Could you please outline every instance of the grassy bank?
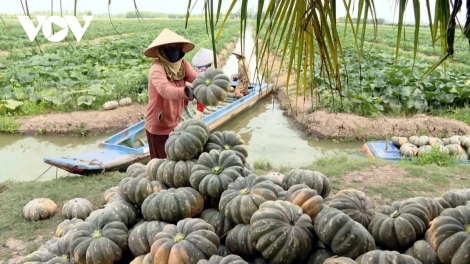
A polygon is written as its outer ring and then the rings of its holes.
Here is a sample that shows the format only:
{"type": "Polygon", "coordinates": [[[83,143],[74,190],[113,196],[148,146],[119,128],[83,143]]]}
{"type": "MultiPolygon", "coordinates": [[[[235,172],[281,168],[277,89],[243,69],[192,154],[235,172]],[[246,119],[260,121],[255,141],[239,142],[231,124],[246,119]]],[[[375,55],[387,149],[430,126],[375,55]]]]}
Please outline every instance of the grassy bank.
{"type": "MultiPolygon", "coordinates": [[[[0,183],[0,214],[2,218],[0,225],[0,243],[4,244],[13,238],[22,243],[24,249],[20,252],[12,250],[7,247],[0,248],[0,260],[8,260],[16,254],[23,255],[33,251],[42,243],[53,235],[57,226],[64,218],[60,213],[61,207],[67,200],[78,197],[85,197],[93,203],[96,209],[104,204],[103,194],[106,189],[113,186],[117,186],[125,174],[119,173],[107,173],[103,175],[84,177],[66,177],[55,180],[42,182],[10,182],[0,183]],[[50,219],[34,223],[24,220],[22,213],[23,206],[33,198],[45,197],[50,198],[56,202],[58,206],[56,215],[50,219]]],[[[332,194],[341,189],[354,188],[363,191],[373,198],[376,207],[409,197],[418,196],[437,197],[450,188],[464,188],[470,185],[470,172],[466,165],[451,165],[447,166],[423,165],[408,162],[388,163],[383,161],[371,159],[349,159],[343,156],[321,159],[306,168],[319,171],[328,176],[332,185],[332,194]]],[[[272,168],[272,165],[265,161],[258,161],[253,163],[259,176],[270,171],[286,172],[291,168],[272,168]]]]}

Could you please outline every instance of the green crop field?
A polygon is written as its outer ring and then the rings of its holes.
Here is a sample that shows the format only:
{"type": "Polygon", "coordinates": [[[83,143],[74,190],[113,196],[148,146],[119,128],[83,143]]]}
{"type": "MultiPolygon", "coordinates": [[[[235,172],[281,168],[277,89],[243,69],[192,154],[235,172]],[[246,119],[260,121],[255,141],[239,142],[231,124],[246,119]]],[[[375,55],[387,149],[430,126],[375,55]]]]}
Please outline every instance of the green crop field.
{"type": "MultiPolygon", "coordinates": [[[[113,19],[113,26],[108,19],[94,19],[80,42],[76,42],[73,34],[69,33],[66,44],[48,44],[41,31],[36,38],[41,45],[42,54],[36,43],[29,40],[20,23],[14,19],[6,19],[9,30],[3,31],[0,40],[0,52],[11,51],[7,56],[0,56],[0,114],[16,115],[41,113],[50,110],[64,111],[99,108],[105,101],[118,99],[129,96],[135,101],[142,102],[147,101],[147,75],[151,60],[143,55],[143,51],[160,32],[163,28],[167,27],[196,43],[196,48],[185,56],[188,61],[201,47],[211,48],[211,42],[206,32],[205,21],[200,19],[190,20],[187,30],[184,27],[185,21],[181,19],[146,19],[140,22],[136,19],[113,19]]],[[[230,19],[226,25],[222,35],[216,46],[219,53],[227,43],[233,42],[239,31],[239,23],[230,19]]]]}
{"type": "MultiPolygon", "coordinates": [[[[455,50],[454,57],[449,59],[446,63],[446,70],[441,66],[425,79],[420,81],[422,74],[435,62],[439,60],[441,49],[439,41],[433,48],[429,28],[421,28],[419,35],[419,51],[416,63],[413,68],[413,57],[411,53],[413,46],[414,27],[406,27],[400,46],[400,51],[398,63],[394,64],[396,44],[396,27],[383,25],[377,27],[377,36],[374,40],[374,33],[372,25],[367,27],[363,55],[359,66],[358,53],[354,48],[354,37],[349,25],[344,35],[344,23],[338,23],[342,45],[344,49],[346,66],[349,78],[347,80],[342,60],[341,65],[343,89],[343,104],[333,103],[330,86],[334,87],[334,83],[330,84],[320,74],[320,63],[317,56],[314,76],[308,75],[308,81],[313,83],[321,99],[320,104],[313,106],[311,111],[325,107],[335,110],[360,114],[368,116],[374,116],[382,114],[411,114],[419,112],[435,113],[465,107],[470,101],[470,55],[468,41],[456,31],[455,50]]],[[[276,47],[280,46],[277,55],[282,56],[282,49],[286,40],[282,40],[276,47]]],[[[283,64],[287,66],[290,56],[289,51],[283,64]]],[[[279,33],[276,37],[275,44],[279,41],[279,33]]],[[[292,44],[292,40],[289,41],[289,49],[292,44]]],[[[261,36],[265,36],[264,30],[261,36]]]]}

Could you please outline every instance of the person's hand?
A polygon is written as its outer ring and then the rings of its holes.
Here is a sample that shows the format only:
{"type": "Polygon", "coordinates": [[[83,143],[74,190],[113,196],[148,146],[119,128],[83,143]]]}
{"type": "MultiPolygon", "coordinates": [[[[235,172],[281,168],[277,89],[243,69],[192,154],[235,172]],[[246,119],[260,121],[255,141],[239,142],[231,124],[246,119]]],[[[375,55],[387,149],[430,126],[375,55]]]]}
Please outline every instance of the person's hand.
{"type": "Polygon", "coordinates": [[[184,90],[185,94],[189,99],[190,100],[191,100],[195,99],[193,89],[191,87],[185,86],[184,90]]]}

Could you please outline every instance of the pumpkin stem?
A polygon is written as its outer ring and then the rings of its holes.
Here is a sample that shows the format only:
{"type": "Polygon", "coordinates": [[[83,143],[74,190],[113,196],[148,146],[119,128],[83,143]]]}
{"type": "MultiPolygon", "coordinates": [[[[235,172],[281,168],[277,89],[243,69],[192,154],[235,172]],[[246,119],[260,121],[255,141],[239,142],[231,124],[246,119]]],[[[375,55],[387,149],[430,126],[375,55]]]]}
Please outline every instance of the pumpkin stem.
{"type": "Polygon", "coordinates": [[[185,237],[186,236],[182,233],[177,233],[173,238],[173,242],[176,243],[177,243],[184,239],[185,237]]]}
{"type": "Polygon", "coordinates": [[[207,85],[211,84],[211,80],[210,79],[206,79],[205,82],[206,86],[207,85]]]}
{"type": "Polygon", "coordinates": [[[465,227],[465,231],[468,233],[470,233],[470,224],[467,224],[463,227],[465,227]]]}
{"type": "Polygon", "coordinates": [[[212,173],[217,175],[221,173],[223,170],[223,168],[218,166],[217,166],[213,168],[212,169],[212,173]]]}
{"type": "Polygon", "coordinates": [[[242,195],[246,195],[250,193],[251,189],[252,188],[245,188],[243,189],[242,189],[238,192],[242,195]]]}
{"type": "Polygon", "coordinates": [[[68,256],[64,254],[65,255],[60,256],[63,258],[69,260],[69,256],[68,256]]]}
{"type": "Polygon", "coordinates": [[[227,144],[225,144],[224,147],[225,150],[227,150],[231,149],[231,146],[227,144]]]}
{"type": "Polygon", "coordinates": [[[391,218],[398,218],[396,217],[400,216],[400,212],[397,210],[392,213],[390,215],[391,218]]]}
{"type": "Polygon", "coordinates": [[[94,230],[94,231],[91,235],[91,236],[93,239],[97,239],[102,237],[101,230],[94,230]]]}

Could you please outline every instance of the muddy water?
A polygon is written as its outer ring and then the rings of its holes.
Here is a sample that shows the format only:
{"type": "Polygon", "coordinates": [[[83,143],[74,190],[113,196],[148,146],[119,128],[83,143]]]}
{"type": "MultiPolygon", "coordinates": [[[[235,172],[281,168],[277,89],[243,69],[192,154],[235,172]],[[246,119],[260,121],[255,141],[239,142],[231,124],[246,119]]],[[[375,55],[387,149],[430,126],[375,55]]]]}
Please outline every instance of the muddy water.
{"type": "MultiPolygon", "coordinates": [[[[321,157],[340,154],[345,154],[355,156],[361,156],[359,149],[363,143],[337,143],[316,141],[307,138],[299,131],[294,128],[290,121],[283,115],[278,103],[269,96],[268,97],[218,129],[219,130],[233,130],[242,135],[250,151],[248,159],[252,164],[256,161],[262,160],[276,167],[283,166],[301,167],[307,165],[321,157]]],[[[110,135],[83,138],[79,137],[49,135],[30,137],[0,134],[0,182],[11,180],[23,181],[36,179],[45,172],[38,180],[48,180],[69,175],[67,172],[53,168],[43,162],[43,156],[63,157],[76,153],[90,150],[110,135]]],[[[247,36],[245,43],[245,51],[253,79],[257,80],[255,70],[256,59],[252,52],[254,45],[252,38],[247,36]]],[[[238,65],[235,56],[231,55],[225,64],[224,71],[229,76],[238,72],[238,65]]],[[[247,26],[247,32],[252,32],[252,28],[247,26]]]]}

